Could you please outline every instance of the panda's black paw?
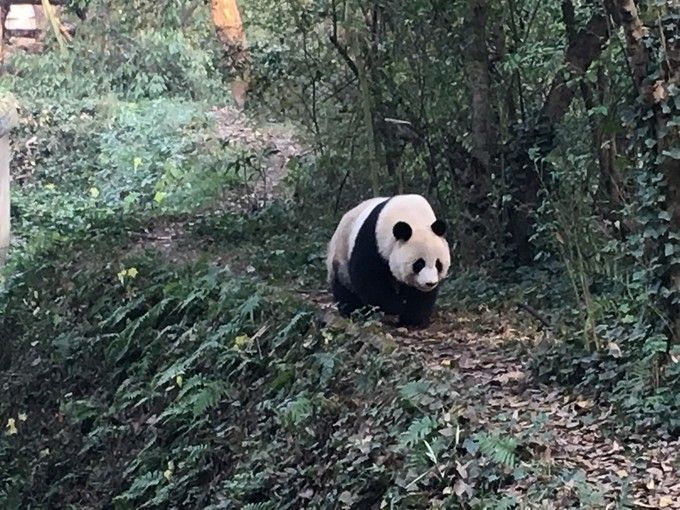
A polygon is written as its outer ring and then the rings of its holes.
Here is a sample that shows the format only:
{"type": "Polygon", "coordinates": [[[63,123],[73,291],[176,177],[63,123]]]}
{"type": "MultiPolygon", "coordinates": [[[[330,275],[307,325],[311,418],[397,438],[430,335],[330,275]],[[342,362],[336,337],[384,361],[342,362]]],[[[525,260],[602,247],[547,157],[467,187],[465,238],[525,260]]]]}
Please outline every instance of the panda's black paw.
{"type": "Polygon", "coordinates": [[[425,320],[419,320],[417,321],[400,318],[397,323],[397,327],[404,327],[411,330],[420,330],[425,329],[429,327],[430,323],[429,319],[425,320]]]}

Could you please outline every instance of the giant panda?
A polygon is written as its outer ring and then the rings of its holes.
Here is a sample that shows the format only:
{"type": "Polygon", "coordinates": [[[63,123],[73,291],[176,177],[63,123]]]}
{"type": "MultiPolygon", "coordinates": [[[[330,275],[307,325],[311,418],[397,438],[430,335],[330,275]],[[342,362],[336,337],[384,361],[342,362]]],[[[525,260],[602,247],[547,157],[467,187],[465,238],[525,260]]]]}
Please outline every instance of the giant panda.
{"type": "Polygon", "coordinates": [[[399,315],[399,325],[422,327],[428,326],[438,292],[438,285],[447,274],[450,266],[450,250],[445,238],[446,224],[441,220],[437,219],[428,201],[420,195],[408,194],[375,198],[364,201],[346,213],[341,219],[329,243],[326,263],[329,283],[340,313],[347,316],[355,310],[368,306],[379,307],[386,315],[399,315]]]}

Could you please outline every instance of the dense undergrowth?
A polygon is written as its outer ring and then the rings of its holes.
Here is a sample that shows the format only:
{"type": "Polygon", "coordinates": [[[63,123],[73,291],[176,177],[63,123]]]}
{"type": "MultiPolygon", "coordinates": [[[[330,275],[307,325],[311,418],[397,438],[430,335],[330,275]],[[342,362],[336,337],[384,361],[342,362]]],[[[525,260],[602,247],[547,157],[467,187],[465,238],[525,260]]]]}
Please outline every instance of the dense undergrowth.
{"type": "Polygon", "coordinates": [[[259,279],[200,263],[181,268],[165,265],[152,254],[128,256],[125,243],[117,245],[85,238],[73,243],[59,242],[54,248],[19,262],[3,296],[2,338],[11,340],[10,365],[3,368],[1,414],[12,419],[13,433],[3,435],[0,450],[3,507],[98,506],[110,501],[117,508],[158,508],[166,506],[228,508],[252,503],[254,508],[295,508],[306,504],[329,505],[336,501],[363,506],[384,500],[395,504],[408,501],[419,506],[447,487],[456,462],[475,462],[478,497],[503,485],[505,463],[513,469],[515,443],[499,461],[480,455],[477,444],[450,413],[457,399],[450,382],[429,378],[418,361],[403,355],[393,356],[379,328],[324,323],[310,307],[288,290],[259,279]],[[439,472],[431,470],[434,455],[439,472]]]}

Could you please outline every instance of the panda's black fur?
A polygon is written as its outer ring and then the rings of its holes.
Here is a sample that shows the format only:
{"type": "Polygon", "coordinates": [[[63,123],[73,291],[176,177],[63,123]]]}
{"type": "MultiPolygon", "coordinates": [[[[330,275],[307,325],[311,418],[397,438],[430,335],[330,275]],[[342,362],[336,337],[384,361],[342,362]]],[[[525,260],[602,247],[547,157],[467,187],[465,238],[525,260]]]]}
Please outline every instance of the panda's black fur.
{"type": "Polygon", "coordinates": [[[331,289],[340,311],[344,316],[367,306],[377,306],[386,314],[399,316],[399,326],[427,326],[437,298],[438,289],[424,292],[400,282],[392,275],[388,262],[379,253],[375,232],[379,215],[390,199],[386,199],[372,210],[358,232],[349,261],[349,274],[354,290],[350,289],[341,282],[337,268],[331,283],[331,289]]]}

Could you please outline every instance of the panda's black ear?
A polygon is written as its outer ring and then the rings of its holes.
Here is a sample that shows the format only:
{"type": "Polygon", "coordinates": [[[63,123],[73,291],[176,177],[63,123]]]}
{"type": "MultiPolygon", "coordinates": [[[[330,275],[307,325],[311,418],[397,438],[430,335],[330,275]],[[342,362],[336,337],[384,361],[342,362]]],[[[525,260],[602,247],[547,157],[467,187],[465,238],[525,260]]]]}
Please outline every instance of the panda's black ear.
{"type": "Polygon", "coordinates": [[[412,230],[409,224],[405,222],[397,222],[393,228],[393,233],[394,237],[398,240],[404,241],[408,241],[412,235],[412,230]]]}
{"type": "Polygon", "coordinates": [[[436,235],[441,237],[445,234],[446,230],[446,224],[444,221],[437,219],[431,226],[432,230],[436,235]]]}

